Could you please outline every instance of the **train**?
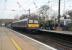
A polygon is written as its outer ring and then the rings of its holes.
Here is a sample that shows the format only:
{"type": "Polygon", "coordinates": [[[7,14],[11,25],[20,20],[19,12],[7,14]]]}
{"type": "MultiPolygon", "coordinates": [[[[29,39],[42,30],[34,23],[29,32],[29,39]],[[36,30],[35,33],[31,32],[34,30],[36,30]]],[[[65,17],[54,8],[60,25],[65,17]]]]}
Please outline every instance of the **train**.
{"type": "Polygon", "coordinates": [[[10,24],[12,28],[20,29],[24,29],[32,31],[39,29],[40,25],[38,21],[39,20],[36,20],[32,19],[34,20],[26,18],[18,21],[13,22],[10,24]]]}

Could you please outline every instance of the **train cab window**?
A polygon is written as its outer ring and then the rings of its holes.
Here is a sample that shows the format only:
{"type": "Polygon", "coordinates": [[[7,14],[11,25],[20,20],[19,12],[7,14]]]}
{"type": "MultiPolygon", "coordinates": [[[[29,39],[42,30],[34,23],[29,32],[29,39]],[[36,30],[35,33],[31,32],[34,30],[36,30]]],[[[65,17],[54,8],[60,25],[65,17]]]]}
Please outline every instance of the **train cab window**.
{"type": "Polygon", "coordinates": [[[33,20],[29,20],[29,23],[33,23],[33,20]]]}
{"type": "Polygon", "coordinates": [[[38,21],[36,20],[34,20],[34,23],[38,23],[38,21]]]}

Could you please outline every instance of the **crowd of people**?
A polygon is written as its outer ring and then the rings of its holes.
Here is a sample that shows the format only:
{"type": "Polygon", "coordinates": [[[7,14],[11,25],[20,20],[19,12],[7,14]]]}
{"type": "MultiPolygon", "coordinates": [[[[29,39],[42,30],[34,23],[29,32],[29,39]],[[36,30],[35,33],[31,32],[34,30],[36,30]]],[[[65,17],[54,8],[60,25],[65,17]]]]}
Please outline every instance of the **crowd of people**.
{"type": "Polygon", "coordinates": [[[48,24],[44,24],[42,28],[49,30],[54,30],[61,29],[63,31],[67,31],[68,29],[68,25],[63,23],[58,24],[60,23],[51,23],[49,22],[48,24]]]}

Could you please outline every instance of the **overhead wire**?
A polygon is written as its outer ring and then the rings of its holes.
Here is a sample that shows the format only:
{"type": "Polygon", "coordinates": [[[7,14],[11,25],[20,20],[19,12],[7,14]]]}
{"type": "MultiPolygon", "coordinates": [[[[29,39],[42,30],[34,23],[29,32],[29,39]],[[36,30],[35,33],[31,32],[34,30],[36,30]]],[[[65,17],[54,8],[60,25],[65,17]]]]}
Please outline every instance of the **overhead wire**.
{"type": "Polygon", "coordinates": [[[33,0],[33,5],[34,3],[35,8],[37,8],[36,0],[33,0]]]}

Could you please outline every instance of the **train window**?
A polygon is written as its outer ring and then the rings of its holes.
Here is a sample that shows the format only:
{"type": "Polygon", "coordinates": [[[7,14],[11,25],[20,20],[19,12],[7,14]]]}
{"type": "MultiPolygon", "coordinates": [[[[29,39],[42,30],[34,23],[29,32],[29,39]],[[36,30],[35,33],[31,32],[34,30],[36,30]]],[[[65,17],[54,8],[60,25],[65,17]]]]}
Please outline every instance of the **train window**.
{"type": "Polygon", "coordinates": [[[38,23],[38,21],[36,20],[34,20],[34,23],[38,23]]]}
{"type": "Polygon", "coordinates": [[[29,20],[29,23],[33,23],[33,20],[29,20]]]}

